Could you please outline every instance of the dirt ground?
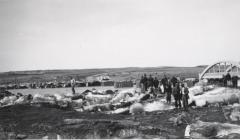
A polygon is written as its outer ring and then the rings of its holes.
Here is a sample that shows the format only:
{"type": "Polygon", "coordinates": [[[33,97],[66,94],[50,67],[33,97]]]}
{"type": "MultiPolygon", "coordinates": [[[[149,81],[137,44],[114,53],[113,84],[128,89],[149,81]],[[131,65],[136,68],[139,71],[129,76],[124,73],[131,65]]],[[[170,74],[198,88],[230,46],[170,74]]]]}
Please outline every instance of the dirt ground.
{"type": "Polygon", "coordinates": [[[99,113],[77,112],[71,109],[63,110],[43,104],[39,105],[17,105],[6,107],[0,109],[0,130],[3,132],[0,132],[1,138],[8,137],[9,139],[9,134],[16,136],[18,134],[24,135],[28,138],[40,139],[47,136],[50,139],[56,139],[58,134],[62,138],[126,138],[184,138],[184,134],[187,123],[190,123],[197,119],[210,122],[226,122],[221,107],[211,107],[190,109],[187,115],[186,122],[177,126],[170,118],[175,117],[182,113],[182,111],[178,109],[163,111],[149,112],[145,114],[134,115],[126,114],[118,114],[110,115],[99,113]],[[74,122],[66,122],[65,119],[79,119],[74,122]]]}

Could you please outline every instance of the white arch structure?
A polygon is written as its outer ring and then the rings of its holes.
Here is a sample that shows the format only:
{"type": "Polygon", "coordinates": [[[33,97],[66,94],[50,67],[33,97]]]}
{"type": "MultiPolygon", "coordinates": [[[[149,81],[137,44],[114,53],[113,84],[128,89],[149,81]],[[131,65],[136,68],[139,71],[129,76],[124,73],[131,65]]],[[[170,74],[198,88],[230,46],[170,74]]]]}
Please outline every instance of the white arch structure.
{"type": "Polygon", "coordinates": [[[228,73],[228,71],[231,75],[232,76],[236,76],[240,77],[240,64],[239,62],[229,61],[218,61],[220,62],[213,63],[213,64],[208,66],[199,76],[199,79],[209,79],[213,78],[214,79],[218,79],[224,77],[222,76],[228,73]]]}

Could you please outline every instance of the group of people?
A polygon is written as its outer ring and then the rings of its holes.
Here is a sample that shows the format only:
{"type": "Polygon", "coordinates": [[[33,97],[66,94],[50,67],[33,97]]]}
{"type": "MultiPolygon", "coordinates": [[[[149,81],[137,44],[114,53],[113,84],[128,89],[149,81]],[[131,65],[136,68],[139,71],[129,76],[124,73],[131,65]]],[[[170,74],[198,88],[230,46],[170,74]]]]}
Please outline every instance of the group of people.
{"type": "Polygon", "coordinates": [[[148,91],[147,90],[151,87],[158,88],[159,84],[159,81],[156,76],[154,79],[150,73],[149,77],[148,78],[146,74],[145,74],[141,77],[140,82],[142,88],[142,92],[148,91]]]}
{"type": "Polygon", "coordinates": [[[188,106],[189,92],[188,87],[186,83],[177,83],[175,84],[176,85],[172,84],[172,90],[167,93],[167,102],[170,103],[171,101],[171,95],[175,96],[174,97],[175,102],[175,106],[176,108],[180,108],[183,107],[185,111],[186,110],[187,112],[188,106]]]}
{"type": "Polygon", "coordinates": [[[188,87],[186,83],[182,83],[180,80],[173,76],[171,79],[167,78],[166,74],[165,76],[164,74],[164,78],[160,80],[157,79],[157,77],[153,78],[150,74],[148,78],[146,74],[144,74],[141,78],[140,83],[142,91],[144,94],[147,90],[148,89],[156,89],[160,91],[160,93],[162,93],[166,95],[166,99],[167,103],[171,104],[171,99],[172,95],[173,95],[175,102],[175,107],[177,108],[181,108],[183,107],[186,112],[188,109],[188,101],[189,97],[188,93],[189,93],[188,87]],[[159,87],[163,86],[162,87],[162,88],[159,87]]]}
{"type": "Polygon", "coordinates": [[[238,76],[231,76],[229,72],[225,75],[223,75],[223,83],[225,87],[227,87],[231,85],[232,85],[233,88],[237,88],[238,86],[238,78],[239,80],[238,76]]]}

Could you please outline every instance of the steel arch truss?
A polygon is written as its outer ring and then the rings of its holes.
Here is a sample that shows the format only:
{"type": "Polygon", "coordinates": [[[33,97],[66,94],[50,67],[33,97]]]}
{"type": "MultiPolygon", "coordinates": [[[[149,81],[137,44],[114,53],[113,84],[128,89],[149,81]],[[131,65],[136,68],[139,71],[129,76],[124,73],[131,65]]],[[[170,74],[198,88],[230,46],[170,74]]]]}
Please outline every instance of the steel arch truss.
{"type": "Polygon", "coordinates": [[[205,79],[218,78],[222,78],[223,76],[224,75],[229,72],[232,76],[240,76],[240,64],[239,62],[229,61],[220,61],[215,63],[211,65],[210,65],[199,75],[199,79],[205,79]]]}

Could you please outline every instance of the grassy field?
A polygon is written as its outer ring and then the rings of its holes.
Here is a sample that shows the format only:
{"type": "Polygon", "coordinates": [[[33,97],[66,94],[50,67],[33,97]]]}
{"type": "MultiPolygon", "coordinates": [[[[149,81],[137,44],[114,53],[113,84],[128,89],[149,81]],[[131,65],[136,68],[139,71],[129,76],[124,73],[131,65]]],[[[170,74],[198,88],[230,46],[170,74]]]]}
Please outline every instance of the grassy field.
{"type": "Polygon", "coordinates": [[[98,74],[107,73],[113,80],[117,81],[122,80],[126,80],[139,79],[144,73],[149,74],[147,75],[152,74],[154,76],[158,76],[160,79],[165,74],[169,76],[177,76],[187,78],[198,78],[199,73],[203,71],[206,66],[199,66],[195,67],[155,67],[141,68],[137,67],[125,68],[117,68],[95,69],[91,69],[69,70],[45,70],[23,71],[17,71],[0,73],[0,84],[18,83],[29,82],[46,82],[55,80],[58,81],[66,81],[70,80],[70,76],[74,76],[76,80],[82,80],[86,78],[88,76],[90,76],[98,74]]]}

